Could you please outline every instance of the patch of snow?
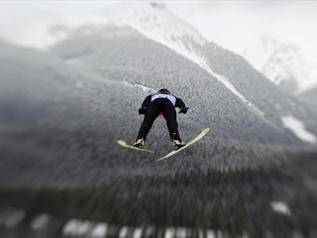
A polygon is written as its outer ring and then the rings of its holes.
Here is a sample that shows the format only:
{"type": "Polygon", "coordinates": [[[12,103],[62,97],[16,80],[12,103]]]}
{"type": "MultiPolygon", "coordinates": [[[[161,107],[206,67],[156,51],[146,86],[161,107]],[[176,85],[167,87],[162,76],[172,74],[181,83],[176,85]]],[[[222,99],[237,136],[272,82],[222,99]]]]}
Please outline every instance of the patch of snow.
{"type": "Polygon", "coordinates": [[[46,226],[48,223],[50,219],[50,216],[47,214],[41,214],[37,216],[32,220],[32,221],[30,225],[31,229],[36,230],[40,229],[46,226]]]}
{"type": "Polygon", "coordinates": [[[139,88],[146,93],[150,93],[155,91],[155,90],[151,88],[140,84],[128,82],[129,81],[120,81],[124,84],[128,86],[133,87],[139,88]]]}
{"type": "Polygon", "coordinates": [[[77,234],[80,236],[84,236],[82,235],[88,234],[89,231],[92,227],[92,223],[88,221],[83,221],[80,225],[77,231],[77,234]]]}
{"type": "Polygon", "coordinates": [[[98,223],[93,229],[91,235],[92,238],[103,238],[107,235],[106,234],[108,228],[108,224],[106,223],[98,223]]]}
{"type": "Polygon", "coordinates": [[[141,238],[142,236],[142,228],[138,227],[136,228],[135,229],[133,233],[133,238],[141,238]]]}
{"type": "Polygon", "coordinates": [[[308,131],[307,130],[305,127],[304,123],[292,116],[285,116],[281,118],[284,127],[290,129],[297,137],[306,142],[311,143],[316,143],[317,141],[317,139],[315,135],[308,131]]]}
{"type": "Polygon", "coordinates": [[[71,235],[75,234],[78,229],[80,221],[76,219],[71,219],[73,220],[68,221],[64,227],[63,232],[64,236],[71,235]]]}
{"type": "Polygon", "coordinates": [[[206,233],[206,238],[215,238],[216,236],[214,231],[209,229],[208,229],[206,233]]]}
{"type": "Polygon", "coordinates": [[[200,45],[204,45],[207,41],[201,36],[197,30],[191,27],[181,19],[172,14],[166,6],[159,8],[153,7],[153,4],[147,3],[136,2],[133,4],[125,7],[124,11],[121,11],[123,21],[143,33],[151,35],[158,41],[165,42],[178,42],[182,41],[184,37],[188,37],[190,39],[194,42],[200,45]]]}
{"type": "Polygon", "coordinates": [[[127,236],[128,232],[128,227],[127,226],[123,226],[120,231],[119,234],[119,238],[125,238],[127,236]]]}
{"type": "Polygon", "coordinates": [[[227,78],[221,75],[215,73],[211,71],[210,74],[212,75],[221,82],[233,93],[243,102],[259,115],[264,116],[265,114],[258,108],[254,105],[241,94],[231,83],[227,78]]]}
{"type": "Polygon", "coordinates": [[[167,238],[171,238],[175,236],[175,228],[171,227],[167,227],[169,228],[166,228],[164,237],[167,238]]]}
{"type": "Polygon", "coordinates": [[[6,228],[11,228],[19,224],[24,218],[26,214],[27,213],[23,210],[11,209],[10,207],[10,209],[7,216],[4,220],[3,222],[6,228]]]}
{"type": "Polygon", "coordinates": [[[241,94],[234,86],[229,80],[229,79],[222,75],[215,73],[208,65],[206,61],[203,57],[196,54],[194,50],[190,50],[186,49],[186,48],[182,42],[178,42],[180,43],[177,45],[169,45],[169,43],[165,44],[178,53],[183,56],[195,63],[210,74],[211,76],[215,78],[219,81],[228,89],[235,95],[244,103],[251,108],[257,113],[262,116],[264,116],[264,113],[254,105],[241,94]]]}
{"type": "Polygon", "coordinates": [[[79,230],[81,229],[82,221],[77,219],[72,219],[68,221],[65,225],[63,229],[63,234],[66,236],[70,236],[77,235],[79,230]]]}
{"type": "Polygon", "coordinates": [[[279,201],[273,201],[272,203],[271,201],[271,206],[272,210],[278,213],[279,213],[290,216],[291,214],[290,210],[287,204],[283,202],[279,201]]]}

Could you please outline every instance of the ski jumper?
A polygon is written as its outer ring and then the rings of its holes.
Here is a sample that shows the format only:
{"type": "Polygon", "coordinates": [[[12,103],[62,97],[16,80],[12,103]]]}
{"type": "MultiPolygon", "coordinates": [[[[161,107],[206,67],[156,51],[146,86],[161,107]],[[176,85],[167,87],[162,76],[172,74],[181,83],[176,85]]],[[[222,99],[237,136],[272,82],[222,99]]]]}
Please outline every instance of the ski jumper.
{"type": "Polygon", "coordinates": [[[143,139],[145,140],[152,126],[154,121],[159,115],[163,115],[166,120],[167,125],[171,140],[176,140],[181,141],[178,129],[178,125],[176,117],[176,112],[175,107],[182,108],[186,108],[185,103],[179,98],[173,95],[160,93],[159,92],[150,95],[145,98],[142,104],[142,108],[144,111],[145,116],[140,128],[137,139],[143,139]]]}

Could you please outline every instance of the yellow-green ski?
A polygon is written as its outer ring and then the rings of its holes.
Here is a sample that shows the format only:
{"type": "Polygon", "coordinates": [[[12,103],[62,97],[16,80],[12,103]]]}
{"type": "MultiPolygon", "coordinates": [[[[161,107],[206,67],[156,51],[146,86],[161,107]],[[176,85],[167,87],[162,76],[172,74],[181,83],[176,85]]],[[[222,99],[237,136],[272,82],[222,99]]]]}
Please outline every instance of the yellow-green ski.
{"type": "Polygon", "coordinates": [[[201,133],[190,141],[184,146],[177,150],[174,150],[158,159],[156,160],[159,161],[164,160],[185,149],[192,145],[204,137],[210,130],[210,128],[207,128],[203,129],[201,133]]]}
{"type": "Polygon", "coordinates": [[[134,146],[127,143],[126,141],[122,140],[118,140],[117,143],[121,146],[125,148],[126,148],[139,151],[150,153],[154,153],[154,151],[146,149],[134,147],[134,146]]]}

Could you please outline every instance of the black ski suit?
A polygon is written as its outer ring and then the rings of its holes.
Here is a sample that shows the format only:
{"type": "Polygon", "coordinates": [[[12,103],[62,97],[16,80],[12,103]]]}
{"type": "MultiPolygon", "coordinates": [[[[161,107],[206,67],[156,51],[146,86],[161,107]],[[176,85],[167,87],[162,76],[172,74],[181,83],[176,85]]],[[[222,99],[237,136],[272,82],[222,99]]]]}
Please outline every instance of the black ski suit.
{"type": "Polygon", "coordinates": [[[180,112],[185,113],[187,112],[188,108],[182,100],[173,95],[167,94],[158,93],[154,93],[146,97],[142,104],[142,106],[139,110],[139,114],[146,114],[139,130],[137,140],[142,138],[145,140],[152,126],[154,121],[159,115],[163,115],[166,120],[171,140],[177,140],[181,142],[181,139],[178,130],[178,124],[176,118],[176,112],[175,107],[181,108],[180,112]]]}

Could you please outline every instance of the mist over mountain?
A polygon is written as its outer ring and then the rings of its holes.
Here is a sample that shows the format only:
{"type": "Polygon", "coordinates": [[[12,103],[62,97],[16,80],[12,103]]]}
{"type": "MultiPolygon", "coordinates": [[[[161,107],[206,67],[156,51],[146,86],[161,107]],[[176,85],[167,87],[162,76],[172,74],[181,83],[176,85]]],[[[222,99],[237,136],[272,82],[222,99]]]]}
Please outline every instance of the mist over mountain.
{"type": "Polygon", "coordinates": [[[293,95],[297,95],[316,87],[317,82],[316,79],[316,72],[314,64],[308,61],[305,57],[301,49],[297,45],[282,42],[268,35],[264,35],[251,41],[243,51],[242,55],[258,70],[262,73],[275,84],[279,86],[280,88],[293,95]]]}

